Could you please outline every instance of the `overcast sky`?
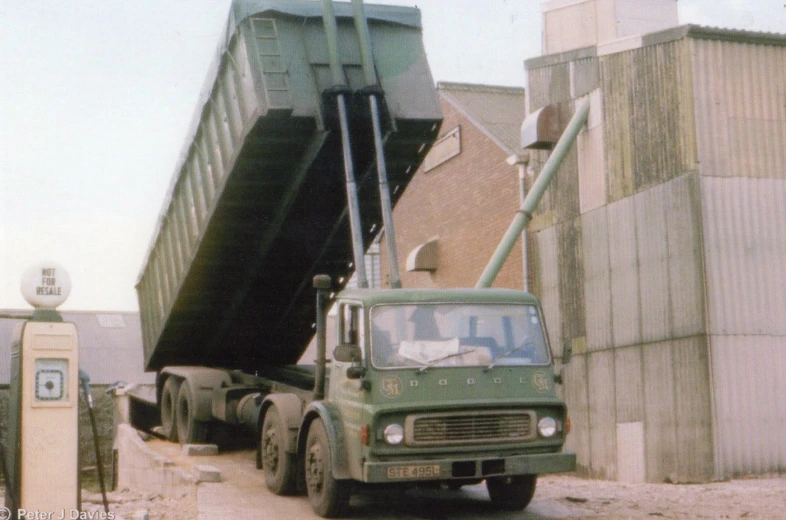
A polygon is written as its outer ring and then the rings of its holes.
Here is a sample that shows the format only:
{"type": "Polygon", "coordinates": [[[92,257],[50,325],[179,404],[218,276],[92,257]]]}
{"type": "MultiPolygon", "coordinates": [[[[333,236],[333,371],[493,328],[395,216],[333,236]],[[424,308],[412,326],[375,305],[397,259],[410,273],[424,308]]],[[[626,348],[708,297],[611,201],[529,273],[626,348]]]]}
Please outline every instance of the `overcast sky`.
{"type": "MultiPolygon", "coordinates": [[[[73,290],[64,310],[137,310],[135,284],[207,70],[228,12],[229,0],[4,0],[0,1],[1,75],[0,92],[0,308],[28,308],[19,292],[19,280],[27,266],[46,259],[61,263],[71,274],[73,290]]],[[[524,60],[540,55],[541,17],[539,0],[379,0],[375,3],[420,6],[422,13],[426,48],[435,80],[515,86],[525,86],[524,60]]],[[[786,0],[679,0],[680,23],[786,33],[786,0]]]]}

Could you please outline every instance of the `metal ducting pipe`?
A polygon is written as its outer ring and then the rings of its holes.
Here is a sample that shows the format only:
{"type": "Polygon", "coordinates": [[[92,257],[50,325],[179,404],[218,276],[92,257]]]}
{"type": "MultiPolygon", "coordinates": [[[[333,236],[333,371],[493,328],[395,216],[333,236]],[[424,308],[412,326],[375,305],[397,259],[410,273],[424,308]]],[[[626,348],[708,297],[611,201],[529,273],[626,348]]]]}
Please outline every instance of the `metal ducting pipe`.
{"type": "Polygon", "coordinates": [[[491,286],[516,242],[532,217],[532,213],[557,172],[564,158],[577,137],[579,132],[587,119],[589,111],[589,99],[584,99],[577,107],[573,116],[526,197],[522,205],[475,286],[477,288],[487,288],[491,286]]]}

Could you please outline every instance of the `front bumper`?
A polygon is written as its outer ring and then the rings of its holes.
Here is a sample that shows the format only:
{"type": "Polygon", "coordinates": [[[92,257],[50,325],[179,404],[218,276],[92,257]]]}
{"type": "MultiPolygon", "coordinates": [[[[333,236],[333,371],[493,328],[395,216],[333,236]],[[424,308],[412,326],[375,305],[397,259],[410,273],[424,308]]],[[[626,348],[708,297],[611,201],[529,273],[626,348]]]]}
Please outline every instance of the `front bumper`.
{"type": "Polygon", "coordinates": [[[414,481],[443,481],[455,479],[479,479],[495,476],[558,473],[574,471],[576,467],[576,453],[556,453],[494,457],[455,458],[432,460],[410,460],[390,462],[365,462],[363,466],[363,481],[369,483],[409,482],[414,481]]]}

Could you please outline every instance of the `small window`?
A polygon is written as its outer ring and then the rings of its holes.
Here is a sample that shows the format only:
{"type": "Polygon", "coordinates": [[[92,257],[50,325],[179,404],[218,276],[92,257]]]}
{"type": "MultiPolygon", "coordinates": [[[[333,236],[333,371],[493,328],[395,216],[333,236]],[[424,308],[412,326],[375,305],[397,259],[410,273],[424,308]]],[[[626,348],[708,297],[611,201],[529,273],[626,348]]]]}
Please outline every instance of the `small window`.
{"type": "Polygon", "coordinates": [[[123,315],[117,314],[97,314],[96,316],[100,327],[107,328],[125,328],[126,324],[123,315]]]}

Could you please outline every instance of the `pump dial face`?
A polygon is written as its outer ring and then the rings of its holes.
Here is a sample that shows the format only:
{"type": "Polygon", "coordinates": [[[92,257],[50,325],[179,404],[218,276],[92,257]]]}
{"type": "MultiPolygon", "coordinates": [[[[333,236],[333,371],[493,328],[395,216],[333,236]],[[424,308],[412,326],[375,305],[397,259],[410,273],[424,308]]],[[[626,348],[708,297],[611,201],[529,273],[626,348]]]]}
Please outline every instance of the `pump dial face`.
{"type": "Polygon", "coordinates": [[[35,364],[35,399],[38,401],[63,401],[67,399],[68,359],[36,359],[35,364]]]}

